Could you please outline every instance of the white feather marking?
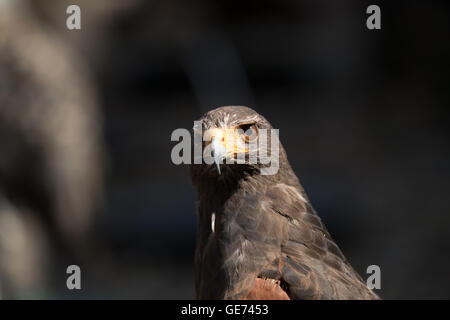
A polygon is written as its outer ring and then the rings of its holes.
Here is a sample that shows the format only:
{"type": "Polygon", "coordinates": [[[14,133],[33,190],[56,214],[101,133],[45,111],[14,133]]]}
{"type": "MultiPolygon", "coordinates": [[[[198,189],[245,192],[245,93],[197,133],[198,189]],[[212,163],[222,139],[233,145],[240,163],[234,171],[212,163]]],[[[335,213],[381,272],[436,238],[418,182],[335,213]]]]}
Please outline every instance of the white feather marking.
{"type": "Polygon", "coordinates": [[[211,218],[211,229],[214,234],[215,231],[215,213],[212,213],[211,218]]]}

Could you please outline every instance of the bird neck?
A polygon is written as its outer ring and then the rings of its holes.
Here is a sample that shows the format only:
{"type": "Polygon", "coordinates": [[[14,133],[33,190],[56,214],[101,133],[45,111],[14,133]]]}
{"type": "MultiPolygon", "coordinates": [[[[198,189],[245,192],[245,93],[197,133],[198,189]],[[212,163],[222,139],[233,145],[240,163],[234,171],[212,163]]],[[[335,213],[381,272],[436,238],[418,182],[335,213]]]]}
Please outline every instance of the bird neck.
{"type": "Polygon", "coordinates": [[[300,184],[290,165],[287,160],[281,162],[280,169],[276,174],[270,175],[261,175],[259,170],[251,170],[234,168],[232,172],[225,172],[220,176],[204,178],[195,185],[198,196],[198,200],[202,202],[201,204],[204,209],[208,208],[206,212],[219,211],[231,197],[237,193],[243,193],[248,195],[255,193],[260,192],[261,186],[275,185],[281,181],[287,182],[292,186],[297,186],[301,188],[300,184]]]}

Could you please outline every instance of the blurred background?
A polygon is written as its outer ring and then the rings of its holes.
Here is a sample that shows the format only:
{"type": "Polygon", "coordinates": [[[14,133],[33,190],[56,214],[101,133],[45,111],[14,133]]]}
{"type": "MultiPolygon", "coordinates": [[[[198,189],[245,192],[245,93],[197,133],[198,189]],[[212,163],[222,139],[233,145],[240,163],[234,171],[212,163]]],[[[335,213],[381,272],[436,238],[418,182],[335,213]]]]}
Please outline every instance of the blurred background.
{"type": "Polygon", "coordinates": [[[366,279],[366,267],[375,263],[381,267],[381,297],[387,299],[450,299],[450,201],[449,138],[450,4],[446,1],[273,1],[212,1],[0,0],[0,297],[9,299],[46,298],[77,299],[81,298],[194,299],[193,260],[196,227],[195,196],[186,165],[174,166],[170,159],[172,131],[177,128],[188,128],[206,111],[222,105],[248,105],[263,115],[280,131],[280,137],[294,169],[322,219],[352,265],[366,279]],[[75,263],[82,269],[82,291],[66,289],[66,268],[75,263]],[[373,31],[366,29],[366,7],[371,4],[380,5],[382,29],[373,31]],[[81,6],[81,30],[66,29],[66,7],[72,3],[81,6]]]}

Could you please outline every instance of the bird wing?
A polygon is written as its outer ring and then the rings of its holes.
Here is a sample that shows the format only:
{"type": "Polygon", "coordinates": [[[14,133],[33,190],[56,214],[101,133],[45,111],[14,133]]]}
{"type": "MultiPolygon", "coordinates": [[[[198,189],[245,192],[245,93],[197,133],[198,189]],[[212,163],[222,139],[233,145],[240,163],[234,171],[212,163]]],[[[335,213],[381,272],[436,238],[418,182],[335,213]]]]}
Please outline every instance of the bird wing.
{"type": "Polygon", "coordinates": [[[222,270],[225,276],[228,286],[223,298],[240,299],[246,296],[250,291],[256,279],[265,267],[280,256],[282,240],[287,236],[288,229],[283,217],[278,215],[260,214],[266,210],[265,203],[261,197],[263,194],[257,193],[244,196],[237,196],[226,209],[222,215],[223,219],[220,226],[221,230],[218,240],[223,259],[222,270]]]}
{"type": "Polygon", "coordinates": [[[291,299],[374,299],[378,298],[363,282],[359,275],[355,272],[331,237],[310,203],[300,186],[295,187],[279,184],[268,189],[264,198],[271,204],[269,211],[263,214],[277,214],[283,218],[288,230],[286,236],[282,242],[279,257],[266,267],[262,274],[265,277],[281,280],[282,285],[291,299]]]}

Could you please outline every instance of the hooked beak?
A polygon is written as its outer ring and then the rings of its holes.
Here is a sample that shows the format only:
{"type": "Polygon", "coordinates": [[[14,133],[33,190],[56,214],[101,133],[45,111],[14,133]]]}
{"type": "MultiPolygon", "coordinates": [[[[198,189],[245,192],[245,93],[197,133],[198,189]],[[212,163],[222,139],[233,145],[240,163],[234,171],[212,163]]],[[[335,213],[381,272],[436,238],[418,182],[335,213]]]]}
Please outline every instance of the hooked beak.
{"type": "Polygon", "coordinates": [[[217,170],[220,176],[221,172],[221,168],[220,165],[222,164],[224,159],[235,157],[238,153],[247,153],[248,149],[244,146],[243,146],[241,141],[242,139],[234,128],[229,129],[227,128],[215,128],[213,129],[209,129],[204,135],[204,141],[210,141],[211,155],[216,165],[217,170]]]}
{"type": "Polygon", "coordinates": [[[220,164],[226,155],[227,154],[225,146],[220,142],[218,138],[214,137],[211,140],[211,155],[213,156],[219,175],[221,174],[220,164]]]}

